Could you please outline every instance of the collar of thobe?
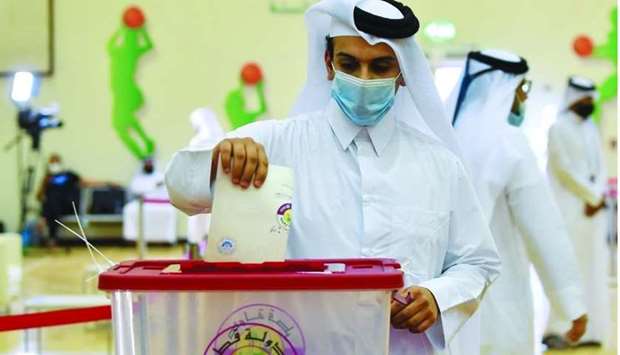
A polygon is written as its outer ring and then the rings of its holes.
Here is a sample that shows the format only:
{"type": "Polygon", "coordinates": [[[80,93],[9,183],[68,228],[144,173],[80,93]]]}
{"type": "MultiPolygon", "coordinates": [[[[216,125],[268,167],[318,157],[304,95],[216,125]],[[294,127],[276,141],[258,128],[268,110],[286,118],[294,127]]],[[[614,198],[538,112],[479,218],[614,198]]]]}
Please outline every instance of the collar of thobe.
{"type": "MultiPolygon", "coordinates": [[[[329,103],[327,109],[327,118],[330,125],[343,150],[346,150],[351,144],[353,140],[364,127],[359,126],[355,124],[348,119],[333,99],[329,103]]],[[[379,122],[375,126],[367,127],[368,132],[372,144],[376,154],[380,156],[387,146],[393,135],[396,128],[396,123],[392,107],[387,113],[385,117],[379,122]]]]}

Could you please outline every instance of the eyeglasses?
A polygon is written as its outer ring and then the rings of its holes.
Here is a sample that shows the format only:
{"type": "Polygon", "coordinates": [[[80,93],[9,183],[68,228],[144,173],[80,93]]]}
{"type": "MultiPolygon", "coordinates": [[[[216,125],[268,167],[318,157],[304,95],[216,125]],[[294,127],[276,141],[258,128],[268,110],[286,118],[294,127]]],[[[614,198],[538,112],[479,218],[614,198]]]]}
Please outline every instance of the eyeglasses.
{"type": "Polygon", "coordinates": [[[531,90],[532,85],[532,81],[530,80],[525,79],[522,83],[520,87],[522,91],[526,94],[530,94],[529,93],[531,90]]]}

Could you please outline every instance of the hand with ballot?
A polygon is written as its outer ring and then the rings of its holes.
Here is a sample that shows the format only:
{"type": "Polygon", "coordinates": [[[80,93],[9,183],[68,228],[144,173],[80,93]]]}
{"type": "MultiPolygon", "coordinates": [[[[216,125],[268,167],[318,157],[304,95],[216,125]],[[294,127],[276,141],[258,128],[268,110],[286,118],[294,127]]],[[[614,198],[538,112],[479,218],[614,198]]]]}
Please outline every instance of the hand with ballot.
{"type": "Polygon", "coordinates": [[[208,234],[208,239],[205,257],[208,261],[227,261],[250,262],[281,261],[285,259],[289,228],[292,222],[293,174],[292,170],[285,166],[272,165],[270,179],[266,180],[269,167],[266,153],[262,145],[249,138],[229,138],[222,141],[213,149],[211,159],[211,174],[213,201],[211,209],[212,220],[208,234]]]}
{"type": "Polygon", "coordinates": [[[255,141],[251,138],[231,138],[222,140],[215,148],[212,153],[212,166],[211,171],[213,179],[217,170],[218,163],[220,162],[225,174],[230,174],[231,180],[233,184],[238,185],[245,189],[249,187],[252,183],[257,188],[261,187],[265,181],[268,171],[268,159],[263,146],[255,141]]]}

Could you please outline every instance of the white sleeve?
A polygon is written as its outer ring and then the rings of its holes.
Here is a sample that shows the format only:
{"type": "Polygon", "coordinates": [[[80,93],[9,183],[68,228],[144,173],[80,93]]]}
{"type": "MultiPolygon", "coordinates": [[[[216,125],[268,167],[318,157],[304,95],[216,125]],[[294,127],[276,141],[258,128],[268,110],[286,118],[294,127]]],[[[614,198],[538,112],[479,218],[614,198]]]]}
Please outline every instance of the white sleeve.
{"type": "Polygon", "coordinates": [[[520,159],[513,172],[507,190],[508,202],[512,216],[522,235],[530,259],[534,265],[550,301],[566,320],[574,320],[586,313],[581,282],[576,262],[576,256],[565,225],[547,184],[537,165],[534,155],[524,138],[514,141],[513,147],[519,150],[520,159]]]}
{"type": "MultiPolygon", "coordinates": [[[[212,201],[211,184],[211,175],[212,149],[187,147],[175,153],[165,172],[165,181],[172,204],[190,216],[201,213],[210,213],[212,201]]],[[[274,121],[260,121],[243,127],[227,134],[227,138],[236,137],[250,137],[264,145],[269,159],[270,157],[272,136],[275,132],[274,128],[279,125],[274,121]]]]}
{"type": "Polygon", "coordinates": [[[450,220],[450,234],[442,274],[438,277],[421,283],[420,286],[427,288],[433,293],[441,313],[440,319],[427,333],[432,344],[438,348],[442,348],[449,343],[457,332],[476,310],[481,299],[486,289],[499,274],[500,260],[487,222],[483,215],[475,193],[462,165],[458,162],[458,175],[450,189],[453,198],[450,220]]]}
{"type": "Polygon", "coordinates": [[[604,190],[601,189],[600,184],[596,184],[589,181],[587,177],[580,175],[573,171],[571,161],[572,159],[566,151],[564,146],[565,142],[565,138],[560,127],[553,125],[549,132],[548,148],[549,154],[549,163],[553,171],[556,175],[559,181],[569,190],[581,199],[591,205],[597,205],[601,202],[604,190]]]}

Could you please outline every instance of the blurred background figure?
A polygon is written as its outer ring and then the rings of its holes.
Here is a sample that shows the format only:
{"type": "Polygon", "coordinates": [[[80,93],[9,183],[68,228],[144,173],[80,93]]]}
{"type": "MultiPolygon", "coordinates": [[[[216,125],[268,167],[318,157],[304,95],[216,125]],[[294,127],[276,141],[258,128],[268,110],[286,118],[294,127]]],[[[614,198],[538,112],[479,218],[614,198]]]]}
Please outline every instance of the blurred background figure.
{"type": "Polygon", "coordinates": [[[519,128],[523,122],[531,82],[524,77],[529,70],[527,62],[516,54],[497,50],[469,52],[460,84],[452,95],[449,109],[466,164],[472,176],[472,181],[489,222],[502,263],[502,273],[488,291],[480,306],[481,328],[481,353],[487,355],[532,354],[535,348],[533,295],[530,289],[529,271],[530,263],[534,264],[552,304],[556,304],[562,318],[572,323],[572,327],[563,330],[571,341],[577,341],[584,333],[588,321],[573,249],[564,223],[540,168],[524,134],[519,128]]]}
{"type": "MultiPolygon", "coordinates": [[[[607,185],[607,178],[599,130],[591,119],[597,94],[595,84],[589,79],[573,76],[569,80],[557,120],[550,129],[548,147],[549,151],[548,170],[554,193],[570,232],[571,239],[574,244],[581,274],[585,283],[587,305],[590,322],[587,332],[582,341],[584,345],[604,345],[610,332],[610,306],[607,283],[608,276],[609,254],[606,244],[607,230],[607,221],[605,209],[605,196],[607,185]]],[[[545,341],[551,346],[563,346],[555,342],[557,335],[562,333],[567,325],[558,319],[558,310],[552,308],[545,341]]]]}
{"type": "Polygon", "coordinates": [[[158,169],[153,159],[145,159],[142,163],[141,169],[135,173],[128,188],[129,201],[123,209],[123,237],[127,240],[133,241],[137,240],[140,229],[139,223],[140,219],[140,206],[142,203],[142,231],[144,238],[147,242],[158,242],[175,243],[177,239],[176,226],[177,228],[177,216],[175,208],[169,202],[168,193],[164,184],[164,176],[162,171],[158,169]]]}
{"type": "Polygon", "coordinates": [[[72,204],[75,203],[76,209],[79,209],[81,198],[81,190],[84,188],[91,188],[113,186],[119,186],[116,184],[83,177],[74,171],[65,166],[60,155],[56,153],[52,153],[49,157],[45,174],[38,189],[36,197],[42,204],[41,209],[42,223],[44,223],[47,229],[47,245],[52,247],[58,244],[58,230],[59,226],[55,221],[65,215],[73,215],[74,213],[72,204]]]}

